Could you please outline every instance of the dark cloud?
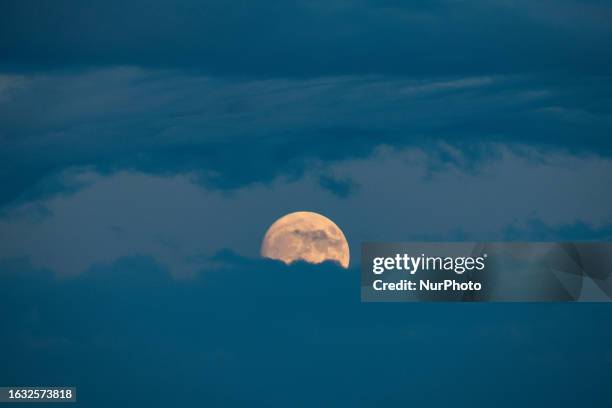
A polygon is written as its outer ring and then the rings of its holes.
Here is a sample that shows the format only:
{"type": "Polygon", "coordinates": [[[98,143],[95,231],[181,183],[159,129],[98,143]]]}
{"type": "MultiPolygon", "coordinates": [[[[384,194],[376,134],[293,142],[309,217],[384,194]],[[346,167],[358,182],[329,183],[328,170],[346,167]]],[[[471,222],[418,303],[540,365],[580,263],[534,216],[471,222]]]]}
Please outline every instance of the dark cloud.
{"type": "Polygon", "coordinates": [[[576,241],[608,241],[612,240],[612,225],[604,225],[596,227],[580,221],[568,224],[556,225],[550,225],[540,219],[532,218],[519,225],[514,224],[508,226],[504,232],[505,239],[514,240],[547,241],[561,241],[568,240],[568,237],[576,241]]]}
{"type": "Polygon", "coordinates": [[[324,189],[329,191],[337,196],[342,198],[346,198],[353,194],[358,187],[358,186],[352,179],[348,178],[337,178],[333,176],[329,175],[323,175],[319,177],[319,185],[324,189]]]}
{"type": "MultiPolygon", "coordinates": [[[[344,160],[369,156],[380,144],[399,148],[415,145],[429,153],[433,171],[450,163],[473,171],[484,160],[495,159],[495,151],[487,147],[493,142],[512,146],[527,145],[540,149],[559,150],[578,155],[585,153],[609,156],[612,151],[608,136],[612,127],[609,98],[610,80],[590,78],[496,77],[414,79],[406,78],[362,77],[321,78],[309,80],[226,80],[174,72],[118,68],[109,70],[62,74],[3,77],[3,86],[0,91],[0,141],[2,145],[0,179],[3,186],[0,204],[7,205],[78,188],[63,176],[74,169],[88,169],[105,175],[120,170],[133,170],[157,175],[190,174],[194,181],[213,189],[229,190],[255,183],[267,183],[281,176],[290,179],[300,178],[306,169],[321,167],[344,160]]],[[[354,190],[349,181],[322,176],[320,186],[340,196],[347,195],[354,190]]]]}
{"type": "Polygon", "coordinates": [[[578,308],[570,304],[506,305],[360,304],[358,271],[342,269],[330,263],[311,265],[299,262],[287,267],[279,262],[241,258],[228,250],[214,256],[221,266],[204,270],[192,280],[173,280],[164,268],[145,256],[133,256],[93,267],[88,273],[75,279],[55,279],[50,271],[32,269],[25,258],[0,263],[0,307],[3,312],[3,333],[0,337],[0,384],[71,384],[78,387],[80,404],[88,407],[145,404],[149,406],[187,405],[226,406],[290,406],[344,405],[370,407],[387,403],[400,406],[425,403],[429,406],[465,405],[513,407],[538,402],[571,408],[577,399],[592,407],[608,407],[611,396],[609,362],[604,358],[612,338],[611,326],[600,323],[608,317],[607,305],[585,304],[578,308]],[[524,391],[499,400],[510,382],[524,391]],[[566,373],[585,371],[590,375],[577,376],[566,373]],[[474,393],[476,385],[487,392],[474,393]],[[469,378],[470,388],[460,379],[469,378]]]}
{"type": "Polygon", "coordinates": [[[255,7],[248,3],[232,4],[219,0],[98,1],[78,3],[68,0],[56,1],[43,7],[37,1],[3,1],[0,11],[0,52],[4,66],[14,68],[67,67],[101,65],[132,65],[194,69],[217,75],[240,75],[266,77],[311,76],[356,74],[431,75],[469,75],[524,72],[597,73],[606,75],[610,72],[611,56],[609,45],[612,34],[609,23],[612,11],[608,4],[597,1],[574,1],[570,0],[537,2],[521,1],[469,2],[443,1],[411,3],[373,0],[345,1],[268,1],[255,7]]]}

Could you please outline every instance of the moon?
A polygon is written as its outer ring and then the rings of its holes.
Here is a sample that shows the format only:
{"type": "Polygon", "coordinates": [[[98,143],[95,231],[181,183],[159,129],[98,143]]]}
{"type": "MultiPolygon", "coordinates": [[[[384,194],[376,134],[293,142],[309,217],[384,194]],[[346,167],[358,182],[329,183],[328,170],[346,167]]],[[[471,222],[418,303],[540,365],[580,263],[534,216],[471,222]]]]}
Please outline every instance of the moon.
{"type": "Polygon", "coordinates": [[[346,269],[349,265],[350,253],[348,243],[342,231],[334,222],[322,215],[312,212],[301,211],[288,214],[275,221],[269,228],[264,237],[261,248],[261,255],[266,258],[276,259],[288,264],[300,260],[315,264],[330,260],[336,262],[346,269]]]}

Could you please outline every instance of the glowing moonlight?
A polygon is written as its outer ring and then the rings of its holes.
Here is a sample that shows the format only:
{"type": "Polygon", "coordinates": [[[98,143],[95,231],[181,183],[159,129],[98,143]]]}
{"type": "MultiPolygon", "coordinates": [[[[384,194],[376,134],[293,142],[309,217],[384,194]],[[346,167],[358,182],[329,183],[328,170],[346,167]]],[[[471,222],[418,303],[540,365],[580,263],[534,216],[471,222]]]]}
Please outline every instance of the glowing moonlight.
{"type": "Polygon", "coordinates": [[[337,225],[329,219],[319,214],[312,212],[295,212],[284,216],[273,223],[267,231],[263,240],[261,250],[261,255],[267,258],[276,259],[288,264],[298,260],[303,260],[307,262],[317,264],[329,260],[337,262],[344,268],[348,268],[350,256],[348,243],[343,233],[337,225]]]}

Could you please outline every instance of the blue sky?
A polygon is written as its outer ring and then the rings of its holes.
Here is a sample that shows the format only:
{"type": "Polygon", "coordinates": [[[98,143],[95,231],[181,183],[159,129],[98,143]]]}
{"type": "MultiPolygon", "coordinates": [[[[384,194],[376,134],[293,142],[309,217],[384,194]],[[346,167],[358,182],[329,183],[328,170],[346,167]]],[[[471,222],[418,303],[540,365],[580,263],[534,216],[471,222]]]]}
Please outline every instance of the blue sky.
{"type": "Polygon", "coordinates": [[[220,1],[154,1],[142,2],[4,1],[0,7],[0,305],[4,316],[0,384],[77,384],[87,407],[142,403],[127,388],[152,389],[147,405],[168,405],[171,387],[181,391],[181,405],[243,406],[330,405],[495,405],[609,406],[612,332],[607,305],[371,305],[359,303],[357,252],[362,241],[443,240],[609,240],[612,236],[612,77],[612,5],[603,1],[486,2],[288,1],[231,4],[220,1]],[[259,259],[259,247],[266,228],[278,217],[296,210],[316,211],[334,220],[348,237],[353,263],[348,272],[331,265],[280,265],[259,259]],[[120,388],[113,396],[102,393],[97,385],[108,381],[120,388]],[[499,400],[510,388],[524,390],[520,395],[499,400]]]}

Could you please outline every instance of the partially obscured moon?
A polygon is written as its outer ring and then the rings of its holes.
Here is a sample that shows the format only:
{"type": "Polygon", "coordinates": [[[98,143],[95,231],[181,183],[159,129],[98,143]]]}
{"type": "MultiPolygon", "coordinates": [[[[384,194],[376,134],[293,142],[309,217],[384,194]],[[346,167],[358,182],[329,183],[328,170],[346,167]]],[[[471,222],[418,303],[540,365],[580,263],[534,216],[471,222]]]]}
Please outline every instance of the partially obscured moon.
{"type": "Polygon", "coordinates": [[[261,253],[263,257],[279,260],[287,264],[300,260],[316,264],[329,260],[337,262],[344,268],[348,268],[350,256],[348,243],[343,233],[337,225],[329,219],[317,213],[300,211],[288,214],[278,219],[269,227],[262,242],[261,253]]]}

